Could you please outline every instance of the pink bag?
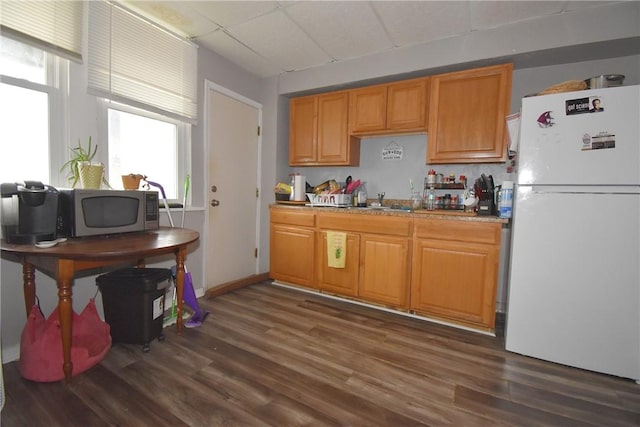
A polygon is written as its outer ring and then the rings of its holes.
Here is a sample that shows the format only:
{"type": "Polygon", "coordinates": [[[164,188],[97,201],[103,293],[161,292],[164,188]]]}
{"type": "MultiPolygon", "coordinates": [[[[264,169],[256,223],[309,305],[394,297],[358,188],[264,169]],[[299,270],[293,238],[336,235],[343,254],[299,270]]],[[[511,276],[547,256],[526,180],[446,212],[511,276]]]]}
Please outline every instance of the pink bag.
{"type": "MultiPolygon", "coordinates": [[[[62,345],[62,341],[57,307],[46,321],[38,305],[34,304],[29,315],[21,337],[19,369],[23,377],[32,381],[45,382],[58,381],[64,379],[62,345]]],[[[99,318],[94,299],[92,298],[80,315],[72,312],[72,339],[71,358],[73,365],[72,375],[74,376],[94,366],[102,360],[111,347],[110,326],[99,318]]]]}

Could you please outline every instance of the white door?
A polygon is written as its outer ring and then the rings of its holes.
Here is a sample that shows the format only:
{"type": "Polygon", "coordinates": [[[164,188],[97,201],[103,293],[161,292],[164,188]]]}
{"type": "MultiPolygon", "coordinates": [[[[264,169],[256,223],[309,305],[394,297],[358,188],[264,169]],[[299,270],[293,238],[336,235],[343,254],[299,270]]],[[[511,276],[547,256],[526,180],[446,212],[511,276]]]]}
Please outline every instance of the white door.
{"type": "Polygon", "coordinates": [[[208,222],[205,265],[207,288],[254,275],[257,271],[256,249],[258,246],[257,235],[259,135],[260,107],[251,101],[219,88],[210,87],[208,91],[208,116],[209,120],[208,145],[208,222]]]}

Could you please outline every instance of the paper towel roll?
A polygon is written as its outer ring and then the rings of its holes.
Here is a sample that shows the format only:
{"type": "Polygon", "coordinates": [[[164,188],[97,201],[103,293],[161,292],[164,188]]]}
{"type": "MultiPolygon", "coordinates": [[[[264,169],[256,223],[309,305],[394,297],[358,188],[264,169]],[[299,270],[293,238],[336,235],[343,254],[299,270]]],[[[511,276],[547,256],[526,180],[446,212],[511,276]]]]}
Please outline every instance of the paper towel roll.
{"type": "Polygon", "coordinates": [[[295,175],[294,184],[294,201],[306,201],[306,180],[304,176],[299,175],[295,175]]]}

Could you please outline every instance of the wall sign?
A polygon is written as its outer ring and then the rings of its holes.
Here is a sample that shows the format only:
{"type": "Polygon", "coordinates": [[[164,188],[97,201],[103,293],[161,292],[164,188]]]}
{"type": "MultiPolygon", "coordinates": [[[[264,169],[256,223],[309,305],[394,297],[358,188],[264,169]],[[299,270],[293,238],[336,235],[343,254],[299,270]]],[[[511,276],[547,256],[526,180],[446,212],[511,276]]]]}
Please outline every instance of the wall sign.
{"type": "Polygon", "coordinates": [[[403,147],[399,145],[394,141],[391,142],[387,147],[383,148],[381,155],[382,160],[402,160],[403,156],[403,147]]]}

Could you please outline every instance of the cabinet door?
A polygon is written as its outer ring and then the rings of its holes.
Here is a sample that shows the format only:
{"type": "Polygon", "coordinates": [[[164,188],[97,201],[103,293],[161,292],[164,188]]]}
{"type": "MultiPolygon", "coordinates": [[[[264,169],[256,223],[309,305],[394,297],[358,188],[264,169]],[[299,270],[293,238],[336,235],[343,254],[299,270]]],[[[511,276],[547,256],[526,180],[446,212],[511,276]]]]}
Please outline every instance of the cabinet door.
{"type": "Polygon", "coordinates": [[[306,96],[308,97],[293,98],[290,102],[290,127],[289,160],[290,165],[298,165],[317,161],[317,120],[318,100],[318,96],[306,96]]]}
{"type": "Polygon", "coordinates": [[[392,306],[396,308],[408,308],[409,268],[409,239],[405,238],[362,234],[361,238],[360,273],[359,296],[367,300],[392,306]]]}
{"type": "Polygon", "coordinates": [[[413,250],[411,301],[411,309],[429,315],[493,329],[495,325],[495,293],[497,278],[499,251],[495,246],[468,242],[427,239],[414,239],[413,250]]]}
{"type": "Polygon", "coordinates": [[[332,268],[328,266],[327,257],[327,232],[323,231],[318,242],[320,246],[317,252],[321,255],[318,259],[318,275],[317,282],[319,289],[345,296],[357,296],[358,289],[359,255],[360,235],[352,233],[347,233],[346,249],[345,268],[332,268]]]}
{"type": "Polygon", "coordinates": [[[380,131],[386,129],[387,93],[387,85],[378,85],[351,90],[349,103],[350,107],[350,129],[351,133],[364,133],[374,131],[380,131]]]}
{"type": "Polygon", "coordinates": [[[411,80],[389,85],[388,90],[387,119],[386,123],[389,130],[426,130],[427,105],[428,89],[427,85],[428,79],[423,79],[411,80]]]}
{"type": "Polygon", "coordinates": [[[313,229],[271,223],[270,232],[270,277],[274,279],[279,280],[293,284],[318,289],[314,279],[315,249],[315,233],[313,229]]]}
{"type": "Polygon", "coordinates": [[[348,164],[350,160],[348,126],[349,92],[338,92],[319,96],[318,99],[318,118],[317,133],[318,131],[317,144],[318,154],[317,159],[319,163],[336,164],[348,164]]]}
{"type": "Polygon", "coordinates": [[[505,117],[509,114],[511,85],[512,64],[501,65],[431,76],[427,152],[427,163],[468,163],[501,162],[506,160],[506,131],[505,117]]]}

